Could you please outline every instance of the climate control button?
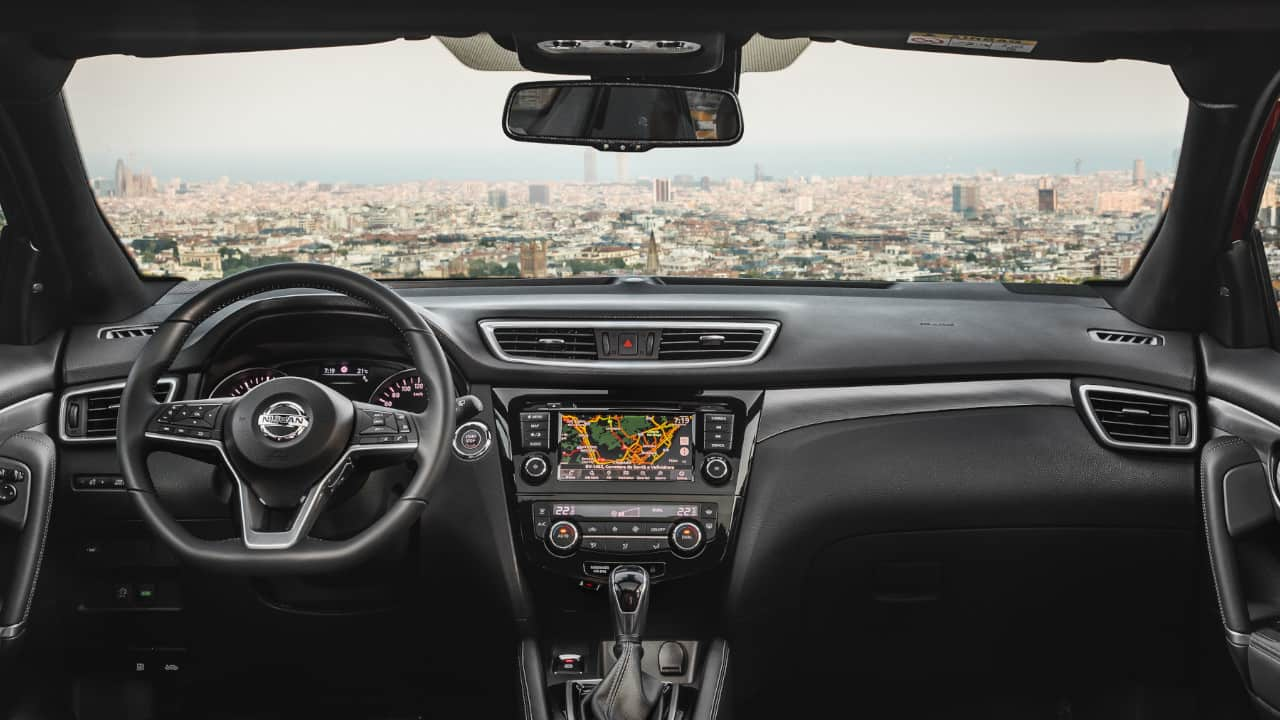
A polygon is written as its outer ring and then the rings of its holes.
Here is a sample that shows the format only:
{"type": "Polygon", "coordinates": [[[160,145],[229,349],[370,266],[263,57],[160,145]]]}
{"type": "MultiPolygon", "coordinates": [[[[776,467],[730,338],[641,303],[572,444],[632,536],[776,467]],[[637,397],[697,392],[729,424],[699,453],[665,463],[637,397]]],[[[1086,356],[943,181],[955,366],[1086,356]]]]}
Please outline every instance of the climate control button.
{"type": "Polygon", "coordinates": [[[576,525],[570,521],[560,520],[550,526],[548,536],[548,543],[557,551],[564,553],[572,552],[577,546],[580,540],[580,532],[576,525]]]}
{"type": "Polygon", "coordinates": [[[685,521],[677,524],[673,529],[670,537],[673,548],[681,554],[692,554],[700,548],[703,542],[703,532],[697,523],[685,521]]]}

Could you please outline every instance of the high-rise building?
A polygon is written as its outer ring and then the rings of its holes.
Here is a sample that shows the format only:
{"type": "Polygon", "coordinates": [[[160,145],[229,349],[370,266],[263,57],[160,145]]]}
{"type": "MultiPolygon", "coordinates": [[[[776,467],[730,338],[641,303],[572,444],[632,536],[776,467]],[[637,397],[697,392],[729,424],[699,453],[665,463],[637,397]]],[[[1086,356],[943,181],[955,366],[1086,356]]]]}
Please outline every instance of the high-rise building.
{"type": "Polygon", "coordinates": [[[584,184],[594,184],[598,182],[597,163],[596,151],[591,148],[584,149],[584,184]]]}
{"type": "Polygon", "coordinates": [[[522,277],[527,277],[539,278],[547,276],[547,240],[531,240],[520,244],[520,272],[522,277]]]}
{"type": "Polygon", "coordinates": [[[488,203],[490,207],[499,210],[504,210],[508,207],[509,201],[508,192],[504,189],[493,189],[488,191],[488,203]]]}
{"type": "Polygon", "coordinates": [[[627,155],[624,153],[618,153],[616,157],[616,181],[619,183],[627,183],[627,155]]]}
{"type": "Polygon", "coordinates": [[[712,179],[708,176],[702,176],[700,180],[700,189],[704,191],[710,191],[712,188],[712,179]]]}
{"type": "Polygon", "coordinates": [[[661,272],[661,265],[659,255],[658,245],[655,232],[651,229],[649,238],[647,242],[646,263],[645,273],[648,275],[659,275],[661,272]]]}
{"type": "Polygon", "coordinates": [[[1057,189],[1050,187],[1043,187],[1038,189],[1038,210],[1042,213],[1056,213],[1058,206],[1057,189]]]}
{"type": "Polygon", "coordinates": [[[1048,178],[1042,178],[1039,183],[1038,190],[1038,211],[1042,213],[1056,213],[1058,208],[1058,201],[1057,192],[1048,178]]]}
{"type": "Polygon", "coordinates": [[[549,185],[543,184],[533,184],[529,186],[529,200],[530,204],[539,205],[549,205],[551,202],[551,189],[549,185]]]}
{"type": "Polygon", "coordinates": [[[976,217],[980,208],[980,199],[979,186],[973,185],[954,184],[952,192],[952,211],[968,218],[976,217]]]}
{"type": "Polygon", "coordinates": [[[765,177],[762,165],[758,163],[755,163],[754,168],[753,178],[754,182],[761,182],[765,180],[765,177]]]}
{"type": "Polygon", "coordinates": [[[1138,158],[1133,161],[1132,180],[1134,185],[1140,185],[1145,183],[1146,177],[1145,161],[1141,158],[1138,158]]]}
{"type": "Polygon", "coordinates": [[[672,198],[671,180],[664,178],[658,178],[653,181],[653,194],[655,203],[663,203],[670,202],[672,198]]]}

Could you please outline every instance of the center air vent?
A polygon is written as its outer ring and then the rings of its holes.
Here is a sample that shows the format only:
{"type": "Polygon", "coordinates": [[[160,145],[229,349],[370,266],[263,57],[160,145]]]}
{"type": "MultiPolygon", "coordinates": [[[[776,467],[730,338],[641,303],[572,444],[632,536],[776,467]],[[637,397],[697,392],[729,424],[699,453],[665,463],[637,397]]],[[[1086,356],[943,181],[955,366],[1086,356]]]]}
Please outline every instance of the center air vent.
{"type": "Polygon", "coordinates": [[[1197,440],[1196,413],[1193,401],[1181,397],[1125,388],[1095,385],[1082,385],[1079,389],[1085,412],[1095,432],[1104,443],[1117,448],[1152,450],[1189,450],[1195,447],[1197,440]]]}
{"type": "Polygon", "coordinates": [[[153,336],[158,329],[158,325],[138,325],[134,326],[125,326],[105,327],[98,329],[98,338],[106,340],[124,339],[137,338],[143,338],[153,336]]]}
{"type": "Polygon", "coordinates": [[[557,360],[595,360],[598,356],[595,333],[591,327],[502,327],[493,329],[493,337],[503,353],[512,357],[557,360]]]}
{"type": "Polygon", "coordinates": [[[597,321],[483,320],[479,323],[484,338],[495,356],[506,362],[584,368],[625,368],[634,371],[749,364],[758,361],[768,350],[778,330],[778,323],[771,321],[699,321],[654,319],[650,320],[601,320],[597,321]]]}
{"type": "Polygon", "coordinates": [[[1095,340],[1101,342],[1135,345],[1158,346],[1163,345],[1163,338],[1159,335],[1126,331],[1121,331],[1094,329],[1089,331],[1089,335],[1095,340]]]}
{"type": "MultiPolygon", "coordinates": [[[[111,441],[116,438],[123,383],[114,383],[67,392],[63,397],[60,416],[60,436],[64,441],[75,442],[111,441]]],[[[172,400],[176,391],[177,381],[171,378],[163,378],[157,384],[154,390],[155,399],[160,402],[168,402],[172,400]]]]}
{"type": "Polygon", "coordinates": [[[754,354],[763,340],[765,333],[763,329],[750,328],[730,329],[722,327],[709,326],[702,328],[663,328],[659,345],[658,360],[706,360],[747,358],[754,354]]]}

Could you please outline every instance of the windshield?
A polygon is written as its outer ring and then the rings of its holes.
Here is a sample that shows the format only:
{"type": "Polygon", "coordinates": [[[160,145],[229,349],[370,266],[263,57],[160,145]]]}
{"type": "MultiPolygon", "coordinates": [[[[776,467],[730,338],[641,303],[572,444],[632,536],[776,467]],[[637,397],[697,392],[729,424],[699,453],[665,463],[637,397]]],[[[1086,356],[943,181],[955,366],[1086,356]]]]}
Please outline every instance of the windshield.
{"type": "Polygon", "coordinates": [[[219,278],[253,266],[286,261],[326,262],[380,278],[465,278],[633,275],[844,281],[991,281],[1059,283],[1127,277],[1159,219],[1172,184],[1187,102],[1167,67],[1126,61],[1079,64],[813,44],[786,70],[742,75],[740,93],[745,138],[733,147],[661,149],[635,155],[511,142],[500,129],[501,109],[512,84],[548,76],[468,70],[434,39],[355,47],[150,59],[110,56],[79,61],[65,89],[86,167],[101,208],[145,276],[219,278]]]}

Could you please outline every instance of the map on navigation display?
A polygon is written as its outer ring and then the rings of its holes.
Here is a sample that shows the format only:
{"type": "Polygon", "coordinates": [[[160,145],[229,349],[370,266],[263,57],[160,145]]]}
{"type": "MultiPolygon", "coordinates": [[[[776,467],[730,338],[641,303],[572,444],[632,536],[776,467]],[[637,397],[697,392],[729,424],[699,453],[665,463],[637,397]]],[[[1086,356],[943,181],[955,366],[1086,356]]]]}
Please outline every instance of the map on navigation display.
{"type": "Polygon", "coordinates": [[[586,411],[581,413],[560,413],[560,454],[557,477],[561,480],[583,480],[656,481],[692,479],[691,470],[693,459],[692,437],[693,415],[624,414],[586,411]]]}

